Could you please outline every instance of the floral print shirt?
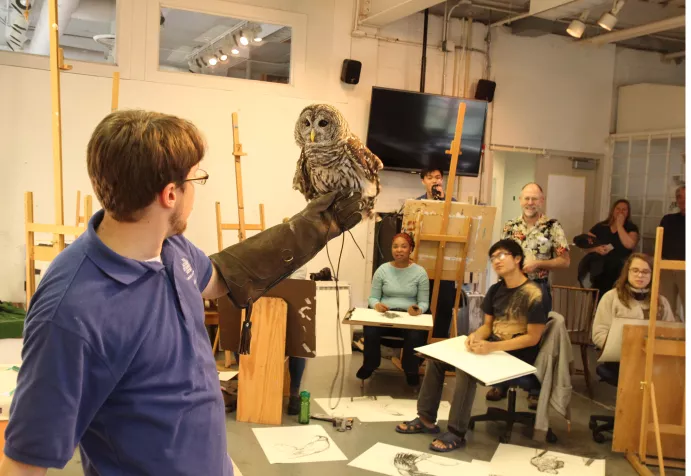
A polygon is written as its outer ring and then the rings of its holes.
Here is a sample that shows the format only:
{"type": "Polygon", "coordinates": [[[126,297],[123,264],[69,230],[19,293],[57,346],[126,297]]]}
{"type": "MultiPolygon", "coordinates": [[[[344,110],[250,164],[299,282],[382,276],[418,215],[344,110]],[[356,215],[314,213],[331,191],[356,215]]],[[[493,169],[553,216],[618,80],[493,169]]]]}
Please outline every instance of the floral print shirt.
{"type": "MultiPolygon", "coordinates": [[[[519,243],[523,249],[526,258],[530,258],[536,260],[549,260],[560,256],[569,251],[568,243],[563,228],[556,219],[550,219],[542,215],[532,228],[528,229],[528,226],[522,216],[513,220],[508,221],[505,225],[502,234],[502,239],[510,238],[519,243]]],[[[528,278],[532,280],[549,278],[549,271],[544,269],[537,269],[536,271],[528,274],[528,278]]]]}

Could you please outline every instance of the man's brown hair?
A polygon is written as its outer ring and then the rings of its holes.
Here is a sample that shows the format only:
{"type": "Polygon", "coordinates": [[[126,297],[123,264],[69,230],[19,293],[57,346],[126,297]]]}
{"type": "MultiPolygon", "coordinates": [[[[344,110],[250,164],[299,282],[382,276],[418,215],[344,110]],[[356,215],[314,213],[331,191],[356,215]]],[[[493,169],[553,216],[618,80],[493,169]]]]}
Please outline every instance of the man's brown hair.
{"type": "Polygon", "coordinates": [[[139,110],[124,110],[111,113],[100,122],[94,131],[87,147],[87,161],[88,173],[96,195],[105,210],[117,221],[133,222],[141,218],[141,211],[155,200],[156,195],[170,183],[182,186],[191,169],[203,159],[205,152],[205,143],[198,129],[190,122],[171,115],[139,110]]]}

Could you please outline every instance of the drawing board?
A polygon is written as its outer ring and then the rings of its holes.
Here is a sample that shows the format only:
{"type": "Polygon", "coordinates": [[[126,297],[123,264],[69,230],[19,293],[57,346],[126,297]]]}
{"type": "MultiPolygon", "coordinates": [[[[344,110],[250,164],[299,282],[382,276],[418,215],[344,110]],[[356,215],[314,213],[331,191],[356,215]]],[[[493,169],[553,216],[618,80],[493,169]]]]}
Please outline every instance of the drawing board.
{"type": "Polygon", "coordinates": [[[460,475],[467,476],[488,476],[487,471],[480,467],[474,469],[471,463],[390,445],[382,443],[377,443],[368,450],[349,463],[348,466],[390,476],[408,475],[413,476],[456,476],[460,475]]]}
{"type": "Polygon", "coordinates": [[[474,377],[487,386],[488,386],[537,372],[534,367],[503,351],[494,352],[484,355],[478,355],[468,351],[465,346],[466,335],[444,340],[433,344],[416,348],[415,350],[427,356],[447,363],[461,370],[474,377]]]}
{"type": "MultiPolygon", "coordinates": [[[[390,397],[362,397],[364,398],[342,400],[335,410],[331,410],[329,403],[329,398],[318,398],[314,400],[325,413],[331,416],[356,418],[361,422],[400,422],[414,418],[417,413],[417,401],[412,399],[394,399],[390,397]]],[[[450,409],[450,403],[446,401],[441,401],[438,413],[438,420],[448,420],[450,409]]],[[[335,398],[331,403],[331,405],[336,404],[335,398]]]]}
{"type": "MultiPolygon", "coordinates": [[[[613,318],[607,335],[618,335],[619,339],[607,339],[603,350],[597,362],[620,362],[623,338],[623,330],[625,325],[648,326],[649,320],[619,318],[613,318]]],[[[684,327],[685,323],[658,321],[655,325],[662,327],[684,327]]]]}
{"type": "MultiPolygon", "coordinates": [[[[465,272],[485,272],[488,261],[488,252],[492,242],[492,235],[496,211],[495,207],[475,205],[458,202],[452,202],[446,235],[459,235],[466,220],[470,219],[469,239],[465,267],[465,272]]],[[[443,218],[444,201],[430,200],[410,200],[406,201],[403,212],[403,230],[415,238],[415,234],[417,226],[417,217],[420,217],[420,234],[440,234],[443,218]]],[[[442,280],[456,281],[456,277],[461,253],[461,244],[449,242],[445,244],[442,269],[442,280]]],[[[418,244],[418,256],[417,263],[425,268],[430,276],[434,276],[435,267],[439,243],[432,241],[423,241],[418,244]]]]}
{"type": "Polygon", "coordinates": [[[349,311],[343,322],[353,325],[363,325],[381,327],[390,327],[423,330],[432,330],[433,326],[433,318],[431,314],[422,314],[418,316],[412,316],[406,312],[394,311],[388,311],[385,313],[381,313],[373,309],[365,308],[354,308],[349,311]]]}
{"type": "Polygon", "coordinates": [[[302,463],[336,461],[346,461],[346,457],[321,425],[301,425],[297,426],[264,428],[253,428],[254,433],[270,464],[289,463],[302,463]]]}
{"type": "Polygon", "coordinates": [[[530,476],[542,476],[549,474],[564,476],[605,476],[605,459],[595,459],[550,451],[507,444],[500,444],[491,460],[491,467],[494,474],[498,474],[530,476]]]}

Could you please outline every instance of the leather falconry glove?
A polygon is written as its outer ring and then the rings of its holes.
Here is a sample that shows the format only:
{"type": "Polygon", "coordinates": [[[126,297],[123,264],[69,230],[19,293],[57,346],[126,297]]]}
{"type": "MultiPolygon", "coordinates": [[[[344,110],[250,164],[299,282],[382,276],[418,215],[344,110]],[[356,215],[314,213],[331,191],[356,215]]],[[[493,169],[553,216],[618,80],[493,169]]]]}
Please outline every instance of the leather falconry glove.
{"type": "Polygon", "coordinates": [[[286,222],[275,226],[210,256],[212,262],[228,287],[228,297],[239,308],[247,310],[241,336],[240,354],[248,354],[251,335],[251,327],[250,316],[253,303],[274,286],[311,260],[329,241],[358,224],[362,217],[361,211],[365,205],[360,194],[348,190],[329,193],[309,202],[305,209],[286,222]]]}

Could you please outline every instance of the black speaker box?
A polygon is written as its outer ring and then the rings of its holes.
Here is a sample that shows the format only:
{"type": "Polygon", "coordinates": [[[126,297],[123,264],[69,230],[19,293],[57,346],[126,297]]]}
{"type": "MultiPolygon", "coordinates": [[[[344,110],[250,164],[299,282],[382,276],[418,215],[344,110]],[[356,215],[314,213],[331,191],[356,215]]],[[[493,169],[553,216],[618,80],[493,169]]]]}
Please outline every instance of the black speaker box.
{"type": "Polygon", "coordinates": [[[341,81],[347,84],[358,84],[360,76],[362,64],[360,61],[348,59],[345,59],[343,62],[341,74],[341,81]]]}
{"type": "Polygon", "coordinates": [[[496,82],[484,79],[480,79],[478,82],[475,95],[475,99],[484,100],[488,102],[492,102],[494,97],[496,86],[496,82]]]}

